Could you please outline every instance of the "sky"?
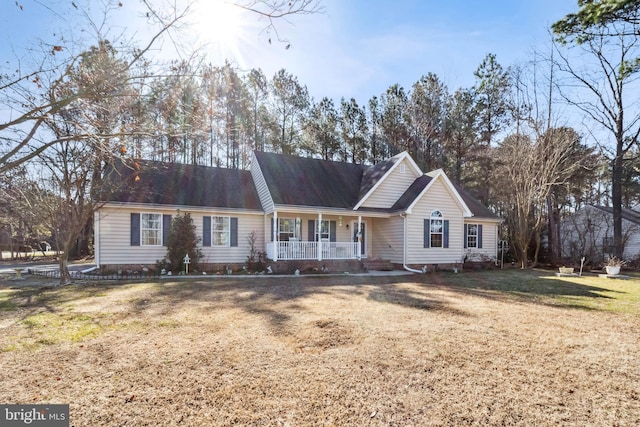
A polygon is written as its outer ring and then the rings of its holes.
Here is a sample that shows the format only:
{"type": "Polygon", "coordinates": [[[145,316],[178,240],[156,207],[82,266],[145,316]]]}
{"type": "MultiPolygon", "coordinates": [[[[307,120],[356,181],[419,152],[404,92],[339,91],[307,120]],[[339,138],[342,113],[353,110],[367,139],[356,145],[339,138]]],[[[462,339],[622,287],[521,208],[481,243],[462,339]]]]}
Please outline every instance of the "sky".
{"type": "MultiPolygon", "coordinates": [[[[324,13],[290,17],[275,22],[278,35],[288,42],[277,42],[274,32],[265,32],[266,21],[253,14],[228,5],[226,0],[196,0],[189,18],[190,24],[167,40],[153,54],[171,59],[174,43],[182,43],[183,47],[201,46],[209,62],[222,65],[226,59],[243,70],[260,67],[268,78],[283,67],[309,89],[310,95],[317,101],[326,96],[336,100],[353,97],[361,105],[385,92],[388,87],[397,82],[407,90],[422,76],[430,72],[437,74],[451,90],[474,85],[474,72],[488,53],[496,53],[498,62],[505,67],[529,60],[534,49],[548,50],[549,25],[569,13],[577,10],[577,0],[323,0],[324,13]]],[[[53,34],[78,37],[70,28],[79,28],[81,20],[68,0],[0,0],[0,66],[15,66],[18,58],[22,61],[35,57],[27,52],[31,49],[39,49],[38,39],[53,41],[53,34]]],[[[123,6],[114,10],[110,16],[110,36],[115,37],[125,33],[143,41],[151,34],[140,16],[139,0],[121,0],[123,6]]],[[[87,6],[92,14],[105,0],[74,0],[74,4],[87,6]]],[[[149,0],[162,5],[168,0],[149,0]]]]}

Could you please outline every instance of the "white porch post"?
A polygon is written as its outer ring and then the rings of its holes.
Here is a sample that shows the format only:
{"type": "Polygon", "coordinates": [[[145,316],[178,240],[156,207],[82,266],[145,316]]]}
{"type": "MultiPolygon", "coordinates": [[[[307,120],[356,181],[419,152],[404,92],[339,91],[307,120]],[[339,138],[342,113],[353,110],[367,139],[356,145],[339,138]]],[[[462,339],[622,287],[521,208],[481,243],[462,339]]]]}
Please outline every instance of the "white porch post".
{"type": "Polygon", "coordinates": [[[362,226],[361,228],[362,220],[360,214],[358,217],[358,222],[357,237],[358,235],[357,254],[358,260],[361,260],[362,256],[361,250],[362,240],[362,226]]]}
{"type": "Polygon", "coordinates": [[[277,234],[278,224],[277,212],[278,211],[274,210],[273,221],[273,238],[272,238],[274,250],[274,261],[278,261],[279,249],[279,243],[277,240],[278,232],[277,234]]]}
{"type": "Polygon", "coordinates": [[[317,248],[318,254],[317,252],[318,261],[322,261],[322,243],[321,234],[318,233],[318,230],[321,230],[322,214],[320,211],[318,214],[318,221],[316,225],[316,230],[314,230],[314,236],[317,236],[317,248]]]}

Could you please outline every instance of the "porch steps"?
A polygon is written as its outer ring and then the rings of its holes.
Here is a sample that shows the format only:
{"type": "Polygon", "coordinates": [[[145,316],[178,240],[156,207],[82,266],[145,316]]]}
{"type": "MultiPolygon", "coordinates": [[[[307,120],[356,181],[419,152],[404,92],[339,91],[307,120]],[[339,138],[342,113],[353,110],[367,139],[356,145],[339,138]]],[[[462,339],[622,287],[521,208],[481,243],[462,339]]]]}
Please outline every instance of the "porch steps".
{"type": "Polygon", "coordinates": [[[363,268],[369,271],[373,270],[378,271],[390,271],[395,270],[390,260],[381,259],[373,258],[375,259],[367,258],[361,260],[363,268]]]}

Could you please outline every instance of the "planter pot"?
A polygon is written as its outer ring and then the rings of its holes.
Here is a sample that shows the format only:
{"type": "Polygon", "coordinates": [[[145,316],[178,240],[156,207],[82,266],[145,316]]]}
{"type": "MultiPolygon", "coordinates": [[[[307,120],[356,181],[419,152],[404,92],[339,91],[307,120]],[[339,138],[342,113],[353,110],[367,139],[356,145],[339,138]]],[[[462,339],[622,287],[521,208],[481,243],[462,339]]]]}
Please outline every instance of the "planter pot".
{"type": "Polygon", "coordinates": [[[607,275],[618,275],[620,272],[621,267],[619,266],[607,266],[605,267],[607,275]]]}
{"type": "Polygon", "coordinates": [[[564,267],[560,267],[559,269],[559,273],[562,274],[573,274],[574,270],[574,268],[564,267]]]}

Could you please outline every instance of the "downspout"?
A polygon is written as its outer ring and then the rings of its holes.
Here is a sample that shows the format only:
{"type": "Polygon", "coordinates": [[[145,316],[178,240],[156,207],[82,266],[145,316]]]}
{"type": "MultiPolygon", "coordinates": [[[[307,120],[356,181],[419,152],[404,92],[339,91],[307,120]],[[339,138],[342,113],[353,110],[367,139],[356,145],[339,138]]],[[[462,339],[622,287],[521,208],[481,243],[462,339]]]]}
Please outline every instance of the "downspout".
{"type": "Polygon", "coordinates": [[[407,251],[407,218],[405,213],[401,214],[400,215],[403,219],[403,268],[408,271],[410,272],[417,273],[424,273],[425,271],[409,268],[406,263],[407,251]]]}
{"type": "Polygon", "coordinates": [[[101,247],[100,236],[100,217],[101,213],[99,210],[94,213],[94,259],[96,266],[100,267],[100,251],[101,247]]]}

